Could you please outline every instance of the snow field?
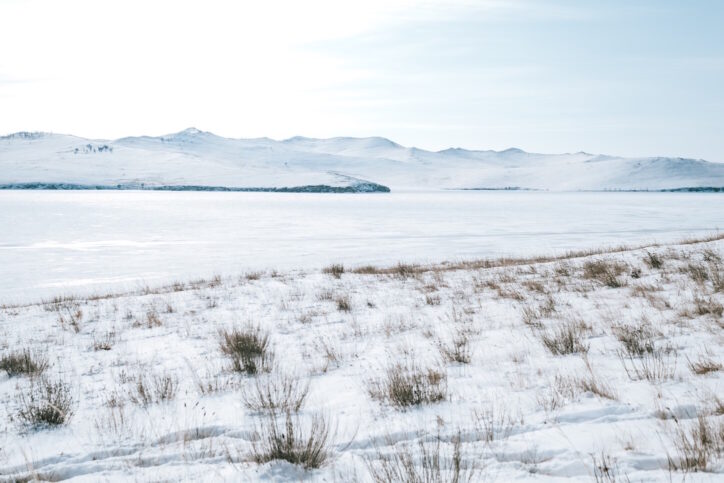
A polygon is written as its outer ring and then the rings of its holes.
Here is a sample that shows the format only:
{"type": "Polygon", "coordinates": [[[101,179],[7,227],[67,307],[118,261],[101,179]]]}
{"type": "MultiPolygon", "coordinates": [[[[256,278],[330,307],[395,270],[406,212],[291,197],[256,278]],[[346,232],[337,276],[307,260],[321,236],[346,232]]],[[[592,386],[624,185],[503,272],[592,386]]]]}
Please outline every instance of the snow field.
{"type": "Polygon", "coordinates": [[[0,372],[0,478],[89,481],[126,480],[274,481],[307,479],[313,481],[453,481],[458,460],[462,481],[524,480],[557,481],[719,481],[724,471],[724,404],[722,394],[724,267],[721,236],[711,241],[660,246],[554,260],[373,267],[330,266],[324,271],[249,272],[238,276],[191,281],[131,293],[48,300],[36,304],[0,307],[0,362],[24,350],[45,369],[36,374],[0,372]],[[64,382],[70,401],[65,424],[35,426],[21,416],[44,383],[64,382]],[[257,373],[234,371],[234,351],[221,351],[222,333],[269,336],[265,357],[252,357],[257,373]],[[270,454],[269,435],[276,429],[283,437],[287,430],[287,409],[295,437],[317,437],[298,464],[278,459],[262,462],[270,454]],[[263,394],[280,403],[299,402],[298,407],[269,409],[263,394]]]}

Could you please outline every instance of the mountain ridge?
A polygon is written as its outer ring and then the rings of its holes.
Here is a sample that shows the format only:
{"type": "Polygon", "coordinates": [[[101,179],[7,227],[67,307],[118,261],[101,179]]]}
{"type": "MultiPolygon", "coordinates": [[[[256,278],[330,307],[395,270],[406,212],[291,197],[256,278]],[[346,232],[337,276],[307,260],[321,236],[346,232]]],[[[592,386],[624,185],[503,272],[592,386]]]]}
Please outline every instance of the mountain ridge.
{"type": "Polygon", "coordinates": [[[266,138],[228,138],[192,127],[178,132],[157,136],[129,136],[113,140],[89,139],[66,134],[21,131],[0,137],[0,185],[37,184],[97,185],[104,186],[143,184],[150,186],[195,186],[266,189],[289,188],[320,185],[341,188],[367,183],[395,189],[503,189],[513,186],[525,189],[560,191],[593,190],[663,190],[724,186],[724,164],[689,158],[657,156],[653,157],[624,157],[583,152],[556,154],[531,153],[518,148],[500,150],[473,150],[457,147],[435,151],[403,146],[383,136],[315,138],[296,136],[281,140],[266,138]]]}

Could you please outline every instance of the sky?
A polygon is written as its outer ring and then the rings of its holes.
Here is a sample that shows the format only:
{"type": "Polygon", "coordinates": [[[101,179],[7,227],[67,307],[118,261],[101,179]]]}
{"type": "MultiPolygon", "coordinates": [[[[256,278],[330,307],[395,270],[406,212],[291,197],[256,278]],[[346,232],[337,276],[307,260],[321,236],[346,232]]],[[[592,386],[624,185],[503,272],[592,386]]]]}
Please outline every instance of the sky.
{"type": "Polygon", "coordinates": [[[681,156],[724,162],[724,4],[718,0],[567,0],[380,0],[230,1],[0,0],[0,135],[20,131],[48,131],[104,139],[143,134],[162,135],[194,126],[226,137],[287,137],[384,136],[404,145],[436,150],[451,147],[478,149],[520,148],[533,152],[556,153],[581,151],[629,156],[681,156]]]}

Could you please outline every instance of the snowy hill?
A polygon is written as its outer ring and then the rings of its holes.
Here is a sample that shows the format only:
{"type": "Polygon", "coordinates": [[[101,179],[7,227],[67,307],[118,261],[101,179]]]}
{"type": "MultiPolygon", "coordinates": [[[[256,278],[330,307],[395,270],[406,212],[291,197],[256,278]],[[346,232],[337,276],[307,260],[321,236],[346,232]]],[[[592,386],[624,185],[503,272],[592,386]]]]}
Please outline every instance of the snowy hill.
{"type": "Polygon", "coordinates": [[[476,151],[454,148],[435,152],[401,146],[385,138],[345,138],[318,139],[299,137],[278,141],[267,138],[231,139],[192,128],[176,133],[157,137],[128,137],[112,141],[84,139],[76,136],[42,133],[18,133],[0,137],[0,183],[3,187],[22,185],[35,186],[59,184],[107,187],[223,187],[265,189],[326,186],[341,190],[361,191],[376,190],[378,185],[395,189],[500,189],[512,187],[551,190],[653,190],[710,187],[724,187],[724,164],[691,159],[658,157],[646,158],[628,158],[582,153],[548,155],[531,153],[514,148],[501,151],[476,151]]]}

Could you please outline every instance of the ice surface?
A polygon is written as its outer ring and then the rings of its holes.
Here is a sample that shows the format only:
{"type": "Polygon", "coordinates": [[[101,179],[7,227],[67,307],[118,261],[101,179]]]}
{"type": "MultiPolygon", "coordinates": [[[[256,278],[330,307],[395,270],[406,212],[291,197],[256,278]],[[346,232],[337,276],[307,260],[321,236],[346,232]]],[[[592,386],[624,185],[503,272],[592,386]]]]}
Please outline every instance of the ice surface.
{"type": "Polygon", "coordinates": [[[684,236],[711,233],[724,226],[724,195],[715,193],[570,193],[461,191],[407,192],[367,195],[240,193],[53,191],[0,191],[0,303],[65,293],[87,293],[111,288],[136,288],[190,277],[231,274],[260,269],[317,268],[332,262],[393,264],[399,261],[433,261],[505,255],[527,255],[612,244],[678,240],[684,236]]]}

